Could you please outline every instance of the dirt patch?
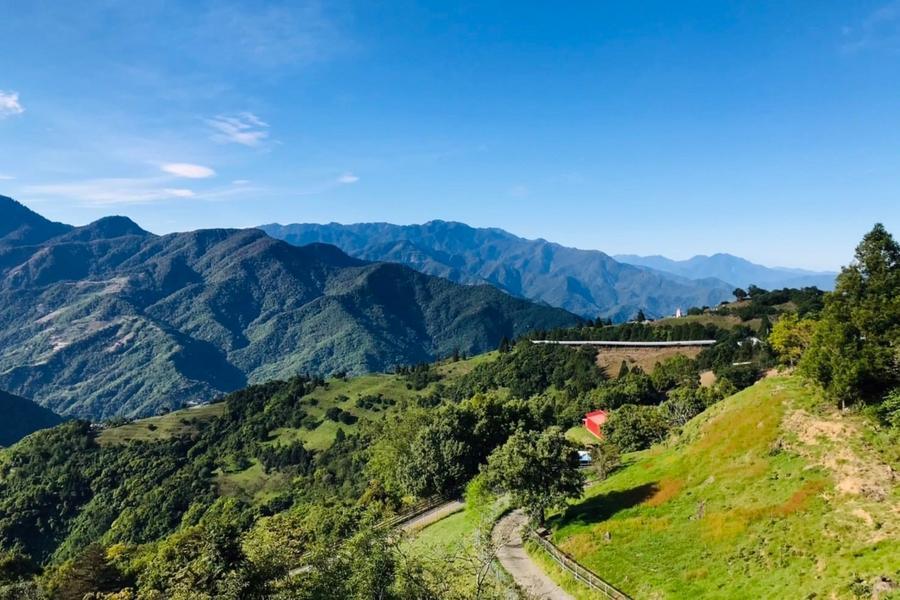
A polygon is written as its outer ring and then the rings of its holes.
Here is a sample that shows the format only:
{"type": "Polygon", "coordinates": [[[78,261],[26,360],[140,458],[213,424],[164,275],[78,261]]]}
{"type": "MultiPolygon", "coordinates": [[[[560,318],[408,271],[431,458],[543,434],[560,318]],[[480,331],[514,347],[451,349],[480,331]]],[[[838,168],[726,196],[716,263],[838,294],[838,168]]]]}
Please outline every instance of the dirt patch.
{"type": "Polygon", "coordinates": [[[713,371],[707,370],[700,373],[700,385],[703,387],[710,387],[714,385],[717,379],[713,371]]]}
{"type": "Polygon", "coordinates": [[[664,479],[659,483],[659,487],[651,497],[644,503],[646,506],[655,507],[659,506],[676,496],[680,492],[684,485],[681,480],[669,479],[664,479]]]}
{"type": "Polygon", "coordinates": [[[834,442],[848,439],[849,432],[845,424],[839,421],[815,417],[802,410],[796,410],[786,417],[785,424],[786,428],[795,433],[803,444],[812,445],[819,443],[823,439],[834,442]]]}
{"type": "Polygon", "coordinates": [[[617,376],[623,360],[631,368],[638,366],[645,372],[650,373],[657,364],[675,356],[682,355],[691,358],[696,358],[703,348],[698,347],[665,347],[663,348],[599,348],[597,355],[597,365],[605,370],[609,376],[613,377],[617,376]]]}
{"type": "Polygon", "coordinates": [[[832,473],[836,480],[836,489],[843,495],[861,495],[877,501],[882,501],[889,497],[897,479],[897,473],[889,466],[870,457],[865,460],[854,451],[850,442],[861,435],[854,425],[844,420],[840,415],[828,416],[815,416],[803,410],[794,410],[784,421],[785,428],[797,436],[798,443],[789,445],[791,450],[803,456],[812,463],[823,467],[832,473]]]}
{"type": "Polygon", "coordinates": [[[811,481],[806,483],[791,496],[788,500],[772,509],[772,514],[782,517],[788,516],[804,508],[810,499],[819,493],[824,489],[825,485],[823,481],[811,481]]]}

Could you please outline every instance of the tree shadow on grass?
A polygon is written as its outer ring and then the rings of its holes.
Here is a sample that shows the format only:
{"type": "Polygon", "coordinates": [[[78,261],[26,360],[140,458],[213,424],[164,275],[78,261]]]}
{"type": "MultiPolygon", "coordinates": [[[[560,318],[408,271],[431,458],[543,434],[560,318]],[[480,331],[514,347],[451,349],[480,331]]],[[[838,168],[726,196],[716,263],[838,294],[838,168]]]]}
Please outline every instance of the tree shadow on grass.
{"type": "Polygon", "coordinates": [[[576,505],[569,506],[561,515],[556,516],[551,520],[554,527],[560,527],[570,525],[585,525],[607,520],[618,512],[638,505],[648,500],[659,490],[658,482],[652,482],[624,490],[619,490],[594,496],[576,505]]]}

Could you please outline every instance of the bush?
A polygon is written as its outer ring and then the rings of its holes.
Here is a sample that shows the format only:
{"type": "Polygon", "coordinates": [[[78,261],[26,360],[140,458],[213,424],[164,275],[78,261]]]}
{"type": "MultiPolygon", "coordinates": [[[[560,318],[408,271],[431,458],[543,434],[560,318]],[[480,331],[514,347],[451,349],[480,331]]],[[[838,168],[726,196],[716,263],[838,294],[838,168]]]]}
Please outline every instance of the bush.
{"type": "Polygon", "coordinates": [[[896,388],[886,395],[878,410],[879,417],[886,423],[895,428],[900,428],[900,388],[896,388]]]}

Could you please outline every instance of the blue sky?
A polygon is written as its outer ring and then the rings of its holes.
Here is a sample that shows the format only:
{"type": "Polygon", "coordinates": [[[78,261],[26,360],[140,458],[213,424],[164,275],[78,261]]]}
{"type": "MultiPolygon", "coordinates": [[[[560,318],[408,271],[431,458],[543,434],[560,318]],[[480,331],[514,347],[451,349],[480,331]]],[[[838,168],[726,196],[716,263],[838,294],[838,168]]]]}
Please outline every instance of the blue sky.
{"type": "Polygon", "coordinates": [[[663,254],[676,258],[725,250],[770,265],[831,269],[847,262],[859,237],[878,220],[900,235],[900,2],[458,2],[233,2],[21,2],[0,0],[0,190],[52,218],[80,225],[107,214],[126,214],[154,232],[278,222],[422,222],[437,218],[504,228],[518,234],[611,253],[663,254]]]}

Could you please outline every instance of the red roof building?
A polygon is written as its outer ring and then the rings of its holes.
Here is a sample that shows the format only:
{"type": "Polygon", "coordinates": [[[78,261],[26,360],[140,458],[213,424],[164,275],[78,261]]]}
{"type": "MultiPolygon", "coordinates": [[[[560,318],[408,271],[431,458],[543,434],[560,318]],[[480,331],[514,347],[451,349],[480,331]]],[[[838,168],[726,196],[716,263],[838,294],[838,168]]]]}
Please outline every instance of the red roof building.
{"type": "Polygon", "coordinates": [[[583,423],[586,429],[598,438],[602,438],[602,425],[606,422],[608,415],[606,411],[602,410],[596,410],[586,414],[583,420],[583,423]]]}

